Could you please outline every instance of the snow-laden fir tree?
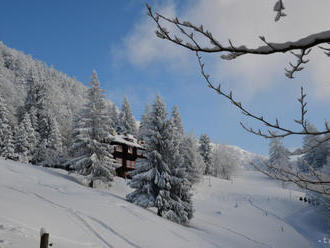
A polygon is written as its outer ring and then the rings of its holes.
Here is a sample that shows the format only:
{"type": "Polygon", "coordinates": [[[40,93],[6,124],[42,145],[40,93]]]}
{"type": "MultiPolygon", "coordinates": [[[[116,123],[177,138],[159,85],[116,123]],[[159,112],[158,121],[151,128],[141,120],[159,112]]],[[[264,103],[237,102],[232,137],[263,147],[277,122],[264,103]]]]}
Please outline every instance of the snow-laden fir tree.
{"type": "Polygon", "coordinates": [[[166,108],[161,97],[158,95],[152,106],[152,111],[147,115],[149,120],[145,123],[148,127],[144,136],[145,148],[146,150],[145,155],[146,159],[140,160],[137,164],[137,169],[132,172],[132,180],[129,185],[136,190],[127,195],[127,200],[143,207],[156,207],[158,211],[158,215],[180,223],[187,223],[192,216],[192,212],[191,193],[190,194],[191,185],[187,178],[185,168],[184,168],[177,143],[174,137],[174,128],[171,120],[168,120],[166,108]]]}
{"type": "Polygon", "coordinates": [[[268,162],[271,167],[275,169],[274,173],[277,173],[277,170],[291,168],[290,158],[289,157],[290,153],[288,149],[284,146],[281,140],[281,138],[274,138],[270,140],[269,149],[269,158],[268,162]]]}
{"type": "MultiPolygon", "coordinates": [[[[136,165],[136,170],[132,172],[132,179],[129,185],[136,190],[135,191],[127,195],[127,200],[143,207],[154,207],[157,196],[163,191],[169,191],[170,189],[169,175],[170,171],[168,165],[163,160],[162,155],[165,149],[164,144],[161,140],[168,125],[166,108],[160,96],[158,95],[152,106],[152,110],[148,115],[148,121],[144,123],[145,129],[146,131],[143,138],[146,158],[138,161],[136,165]]],[[[162,206],[158,206],[158,215],[161,215],[163,210],[162,206]]],[[[169,192],[163,192],[162,195],[169,195],[169,192]]]]}
{"type": "Polygon", "coordinates": [[[183,128],[181,116],[179,112],[178,107],[175,105],[172,110],[171,117],[172,122],[176,132],[178,132],[176,133],[182,137],[179,138],[183,138],[184,134],[184,130],[183,128]]]}
{"type": "Polygon", "coordinates": [[[55,118],[53,117],[51,113],[46,110],[41,110],[39,117],[39,127],[38,125],[39,133],[39,142],[35,149],[34,155],[32,159],[32,163],[42,165],[42,166],[53,167],[59,165],[62,154],[62,140],[61,135],[59,131],[57,122],[55,118]]]}
{"type": "Polygon", "coordinates": [[[30,117],[28,113],[25,113],[21,122],[20,123],[16,132],[15,145],[15,150],[18,155],[19,159],[19,161],[24,162],[26,163],[30,161],[34,153],[36,146],[36,141],[34,129],[32,128],[31,121],[30,117]]]}
{"type": "Polygon", "coordinates": [[[41,138],[41,142],[37,148],[36,157],[39,156],[39,160],[42,165],[49,167],[53,167],[59,165],[61,160],[62,152],[62,138],[58,126],[56,119],[52,115],[52,114],[48,112],[44,114],[41,120],[42,122],[40,126],[40,130],[41,132],[40,136],[41,138]]]}
{"type": "Polygon", "coordinates": [[[198,183],[201,179],[202,174],[205,170],[205,166],[203,158],[199,152],[198,144],[194,136],[191,133],[191,135],[184,136],[182,148],[183,147],[183,153],[184,162],[187,166],[188,179],[191,183],[192,185],[198,183]]]}
{"type": "Polygon", "coordinates": [[[119,114],[120,125],[119,127],[120,133],[125,134],[131,134],[135,136],[137,135],[137,127],[136,122],[131,110],[127,97],[124,97],[124,98],[121,109],[120,116],[119,114]]]}
{"type": "Polygon", "coordinates": [[[141,118],[141,120],[138,131],[138,135],[137,136],[139,140],[144,140],[144,136],[146,136],[149,128],[149,122],[150,106],[148,104],[145,106],[145,110],[144,113],[141,118]]]}
{"type": "Polygon", "coordinates": [[[210,139],[208,135],[207,134],[203,134],[200,136],[199,143],[199,151],[202,157],[205,164],[205,169],[204,174],[207,175],[212,175],[213,171],[212,154],[212,148],[210,143],[210,139]]]}
{"type": "Polygon", "coordinates": [[[18,156],[18,159],[20,162],[27,163],[29,162],[29,158],[30,146],[28,142],[28,138],[26,130],[24,125],[23,122],[21,122],[18,127],[16,131],[15,140],[15,151],[18,156]]]}
{"type": "Polygon", "coordinates": [[[13,131],[11,122],[9,118],[9,113],[7,105],[3,99],[1,95],[0,96],[0,156],[11,159],[16,159],[16,155],[14,149],[13,131]]]}
{"type": "Polygon", "coordinates": [[[110,129],[115,131],[118,132],[120,131],[119,127],[120,125],[119,116],[119,112],[115,104],[112,104],[109,108],[108,110],[109,114],[109,127],[110,129]]]}
{"type": "Polygon", "coordinates": [[[189,165],[184,158],[183,153],[183,145],[184,131],[180,115],[177,107],[174,106],[169,122],[170,128],[168,128],[168,134],[170,138],[168,153],[169,157],[168,159],[170,167],[171,173],[171,196],[174,201],[172,203],[171,210],[167,212],[165,217],[173,221],[180,223],[186,223],[193,217],[192,195],[191,191],[192,183],[189,179],[189,165]]]}
{"type": "Polygon", "coordinates": [[[113,150],[113,145],[110,144],[112,138],[111,131],[109,127],[109,117],[106,109],[104,96],[95,71],[94,70],[90,82],[91,88],[88,89],[88,101],[84,106],[82,110],[75,120],[73,131],[73,143],[71,149],[71,153],[73,158],[69,163],[72,169],[81,174],[88,177],[92,182],[96,180],[101,180],[104,182],[112,181],[115,173],[115,168],[119,166],[113,158],[112,154],[113,150]]]}

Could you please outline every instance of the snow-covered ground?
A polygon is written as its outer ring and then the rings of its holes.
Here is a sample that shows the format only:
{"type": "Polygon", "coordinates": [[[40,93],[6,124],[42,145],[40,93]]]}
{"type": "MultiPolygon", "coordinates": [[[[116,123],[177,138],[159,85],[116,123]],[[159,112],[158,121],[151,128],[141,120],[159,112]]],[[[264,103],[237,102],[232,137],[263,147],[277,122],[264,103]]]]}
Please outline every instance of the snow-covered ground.
{"type": "Polygon", "coordinates": [[[174,247],[297,247],[330,247],[330,244],[325,244],[323,239],[329,230],[327,225],[329,216],[320,207],[316,208],[299,201],[298,197],[305,194],[293,190],[283,189],[280,183],[271,180],[256,172],[247,171],[230,181],[206,177],[195,189],[194,202],[196,210],[194,217],[189,226],[182,226],[158,217],[152,209],[144,209],[128,203],[124,197],[130,190],[123,179],[117,178],[109,190],[102,190],[92,189],[81,185],[64,171],[37,167],[0,159],[0,248],[7,248],[38,247],[40,227],[44,227],[50,234],[50,240],[55,248],[78,248],[117,247],[121,248],[174,247]]]}

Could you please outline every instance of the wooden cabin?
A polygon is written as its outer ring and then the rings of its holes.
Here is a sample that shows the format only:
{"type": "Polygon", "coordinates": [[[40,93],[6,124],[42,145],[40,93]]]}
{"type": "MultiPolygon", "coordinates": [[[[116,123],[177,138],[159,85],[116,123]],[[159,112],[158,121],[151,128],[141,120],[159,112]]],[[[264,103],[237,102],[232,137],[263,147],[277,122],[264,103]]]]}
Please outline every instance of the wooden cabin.
{"type": "Polygon", "coordinates": [[[128,172],[134,170],[135,168],[137,158],[144,158],[143,153],[143,149],[144,151],[142,144],[137,141],[132,135],[116,135],[114,139],[112,140],[111,144],[115,145],[113,155],[114,157],[121,166],[116,169],[116,175],[125,178],[130,178],[128,172]]]}

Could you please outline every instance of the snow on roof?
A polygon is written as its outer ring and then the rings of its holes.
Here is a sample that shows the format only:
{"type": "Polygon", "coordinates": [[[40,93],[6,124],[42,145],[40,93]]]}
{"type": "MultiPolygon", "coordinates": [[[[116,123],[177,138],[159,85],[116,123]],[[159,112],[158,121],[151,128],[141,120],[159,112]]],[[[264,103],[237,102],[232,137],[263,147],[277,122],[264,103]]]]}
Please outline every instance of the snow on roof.
{"type": "Polygon", "coordinates": [[[113,135],[113,140],[111,141],[116,142],[128,145],[129,146],[135,147],[143,149],[143,146],[137,143],[137,139],[132,136],[134,135],[126,135],[128,136],[122,135],[115,135],[114,137],[113,135]]]}

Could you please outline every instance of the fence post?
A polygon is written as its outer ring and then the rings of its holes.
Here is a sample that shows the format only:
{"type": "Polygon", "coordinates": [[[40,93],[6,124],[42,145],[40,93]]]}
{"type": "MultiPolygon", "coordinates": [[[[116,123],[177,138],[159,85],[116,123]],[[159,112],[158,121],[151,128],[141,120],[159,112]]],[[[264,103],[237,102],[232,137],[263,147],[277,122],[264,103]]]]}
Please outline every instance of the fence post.
{"type": "Polygon", "coordinates": [[[48,248],[49,238],[49,232],[48,234],[44,228],[41,228],[40,233],[41,238],[40,243],[40,248],[48,248]]]}

